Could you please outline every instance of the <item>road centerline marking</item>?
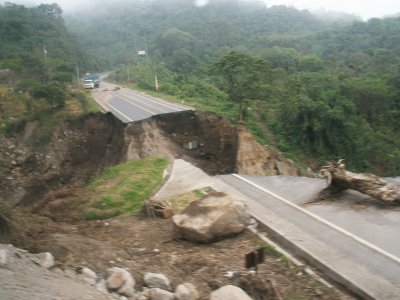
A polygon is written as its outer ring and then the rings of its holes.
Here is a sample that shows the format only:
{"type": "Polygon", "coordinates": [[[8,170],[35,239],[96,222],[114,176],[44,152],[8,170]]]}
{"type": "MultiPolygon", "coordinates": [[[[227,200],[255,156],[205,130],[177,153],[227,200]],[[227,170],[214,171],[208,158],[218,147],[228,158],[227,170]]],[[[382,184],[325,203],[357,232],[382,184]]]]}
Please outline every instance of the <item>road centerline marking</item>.
{"type": "Polygon", "coordinates": [[[174,107],[173,107],[161,102],[162,101],[155,100],[141,95],[131,91],[128,91],[129,93],[134,94],[134,95],[144,99],[158,104],[173,109],[177,111],[181,111],[182,110],[174,107]]]}
{"type": "Polygon", "coordinates": [[[322,223],[343,234],[349,237],[380,254],[399,264],[400,264],[400,258],[384,250],[373,244],[350,232],[322,218],[315,214],[304,209],[284,198],[272,192],[267,189],[256,184],[244,178],[237,174],[232,174],[233,176],[262,191],[274,197],[288,205],[318,221],[318,222],[322,223]]]}
{"type": "Polygon", "coordinates": [[[124,97],[120,95],[114,94],[116,93],[110,93],[113,95],[131,104],[132,105],[136,106],[143,110],[148,112],[153,115],[154,115],[158,114],[145,108],[140,105],[137,104],[132,102],[128,99],[127,99],[124,97]]]}

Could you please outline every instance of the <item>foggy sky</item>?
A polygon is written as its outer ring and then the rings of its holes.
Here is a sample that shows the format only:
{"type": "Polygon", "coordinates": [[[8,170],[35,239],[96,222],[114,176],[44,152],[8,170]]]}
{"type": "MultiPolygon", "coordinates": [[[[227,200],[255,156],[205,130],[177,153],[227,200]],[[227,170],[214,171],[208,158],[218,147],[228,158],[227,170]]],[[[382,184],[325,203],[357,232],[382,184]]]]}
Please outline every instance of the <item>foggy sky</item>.
{"type": "MultiPolygon", "coordinates": [[[[268,7],[275,5],[283,5],[292,6],[299,9],[317,10],[336,11],[340,11],[358,15],[365,20],[374,17],[381,17],[400,13],[400,0],[335,0],[264,0],[268,7]]],[[[98,0],[0,0],[0,3],[9,2],[20,4],[31,5],[43,3],[58,3],[65,12],[73,11],[76,7],[82,6],[81,5],[86,2],[100,1],[98,0]]],[[[195,3],[207,3],[207,0],[191,0],[195,3]]],[[[130,0],[124,0],[128,2],[130,0]]]]}

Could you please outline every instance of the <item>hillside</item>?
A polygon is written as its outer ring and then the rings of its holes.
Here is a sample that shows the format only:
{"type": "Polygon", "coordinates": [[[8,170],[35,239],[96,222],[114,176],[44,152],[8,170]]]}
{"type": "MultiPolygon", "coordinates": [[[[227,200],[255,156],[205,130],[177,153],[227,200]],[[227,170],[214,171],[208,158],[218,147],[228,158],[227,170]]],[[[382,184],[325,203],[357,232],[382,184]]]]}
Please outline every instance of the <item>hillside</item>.
{"type": "Polygon", "coordinates": [[[211,110],[234,120],[242,118],[262,142],[275,147],[298,162],[317,170],[328,160],[345,159],[350,167],[359,171],[368,171],[383,175],[395,175],[400,173],[400,87],[400,55],[399,50],[400,18],[374,19],[363,22],[350,17],[324,21],[308,12],[282,6],[268,7],[257,1],[240,1],[214,0],[203,6],[196,6],[190,1],[167,0],[163,1],[139,1],[104,4],[93,14],[82,11],[66,17],[68,28],[76,34],[81,43],[114,66],[124,65],[111,76],[114,80],[131,84],[142,89],[154,90],[154,79],[156,74],[160,92],[178,101],[184,101],[203,110],[211,110]],[[147,50],[147,56],[137,56],[137,50],[147,50]],[[95,34],[100,27],[103,34],[95,34]]]}
{"type": "Polygon", "coordinates": [[[0,35],[1,39],[0,48],[0,69],[9,69],[17,74],[13,76],[17,78],[33,78],[45,81],[53,79],[60,80],[71,80],[77,65],[82,71],[97,70],[102,66],[93,56],[80,47],[76,39],[66,28],[63,21],[61,8],[55,4],[47,5],[46,3],[36,7],[29,8],[21,5],[16,5],[9,2],[4,5],[0,5],[0,35]]]}
{"type": "Polygon", "coordinates": [[[101,65],[98,60],[83,49],[72,34],[67,30],[61,15],[63,10],[55,4],[48,5],[44,4],[30,8],[20,5],[8,3],[0,6],[0,106],[0,134],[11,137],[27,127],[31,128],[28,139],[31,144],[42,147],[46,144],[53,129],[62,121],[93,111],[99,110],[88,96],[77,84],[77,71],[85,72],[98,69],[101,65]]]}

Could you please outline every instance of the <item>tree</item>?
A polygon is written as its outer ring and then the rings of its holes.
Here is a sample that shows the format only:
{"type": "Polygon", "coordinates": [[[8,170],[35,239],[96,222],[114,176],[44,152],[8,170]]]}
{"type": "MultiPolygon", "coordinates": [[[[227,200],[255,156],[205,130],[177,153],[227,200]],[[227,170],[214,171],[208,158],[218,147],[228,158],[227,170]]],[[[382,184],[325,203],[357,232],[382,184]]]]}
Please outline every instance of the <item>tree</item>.
{"type": "Polygon", "coordinates": [[[292,73],[296,71],[298,66],[300,56],[296,49],[290,48],[286,48],[278,47],[274,46],[273,48],[269,48],[265,50],[263,57],[272,63],[272,67],[277,68],[284,68],[287,72],[292,73]]]}
{"type": "Polygon", "coordinates": [[[228,93],[228,99],[232,102],[237,102],[239,106],[238,121],[244,121],[247,108],[247,101],[257,99],[263,99],[270,91],[270,87],[268,83],[271,68],[269,63],[265,59],[253,57],[246,54],[235,51],[231,51],[214,64],[211,69],[213,73],[220,75],[222,77],[223,83],[222,89],[228,93]]]}
{"type": "Polygon", "coordinates": [[[50,4],[40,4],[37,8],[41,11],[50,16],[56,19],[57,19],[61,20],[62,10],[58,4],[54,3],[50,4]]]}

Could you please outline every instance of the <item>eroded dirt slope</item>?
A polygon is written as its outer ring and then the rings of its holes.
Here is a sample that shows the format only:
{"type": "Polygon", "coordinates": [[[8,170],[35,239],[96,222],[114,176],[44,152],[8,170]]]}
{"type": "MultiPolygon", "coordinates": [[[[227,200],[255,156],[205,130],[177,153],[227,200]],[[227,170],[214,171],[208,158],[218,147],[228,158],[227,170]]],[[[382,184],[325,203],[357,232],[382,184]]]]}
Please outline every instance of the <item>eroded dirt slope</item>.
{"type": "Polygon", "coordinates": [[[182,158],[186,159],[210,174],[219,174],[234,173],[264,175],[300,175],[302,171],[290,161],[269,148],[260,145],[242,125],[234,125],[227,120],[210,113],[202,113],[190,111],[159,115],[143,121],[124,124],[110,114],[91,114],[63,124],[53,133],[50,144],[41,149],[33,148],[26,137],[29,130],[29,136],[34,136],[32,126],[28,126],[19,136],[10,139],[0,138],[0,158],[1,164],[0,186],[2,195],[8,202],[29,204],[39,199],[50,190],[56,190],[70,184],[84,183],[108,166],[133,159],[155,156],[182,158]]]}

